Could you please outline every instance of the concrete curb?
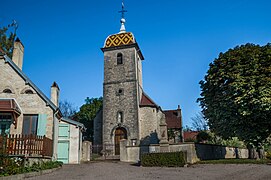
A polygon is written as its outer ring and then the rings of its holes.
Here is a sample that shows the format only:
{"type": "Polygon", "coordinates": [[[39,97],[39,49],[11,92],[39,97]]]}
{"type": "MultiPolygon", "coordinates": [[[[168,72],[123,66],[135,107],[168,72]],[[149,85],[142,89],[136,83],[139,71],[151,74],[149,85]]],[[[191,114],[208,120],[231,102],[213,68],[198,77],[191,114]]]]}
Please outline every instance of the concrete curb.
{"type": "Polygon", "coordinates": [[[59,168],[56,168],[44,170],[37,172],[32,172],[21,174],[14,175],[8,176],[0,177],[0,180],[19,180],[32,177],[38,176],[51,173],[61,168],[62,167],[57,167],[59,168]]]}

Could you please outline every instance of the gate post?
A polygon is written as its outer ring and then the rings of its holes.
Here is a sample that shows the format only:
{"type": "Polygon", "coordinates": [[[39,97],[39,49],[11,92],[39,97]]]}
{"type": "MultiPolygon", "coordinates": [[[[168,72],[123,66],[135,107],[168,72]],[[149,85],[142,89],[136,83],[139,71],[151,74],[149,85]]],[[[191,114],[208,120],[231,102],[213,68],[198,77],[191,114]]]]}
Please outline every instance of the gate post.
{"type": "Polygon", "coordinates": [[[88,141],[83,141],[82,146],[82,156],[81,161],[89,161],[92,159],[90,159],[92,152],[92,142],[88,141]]]}

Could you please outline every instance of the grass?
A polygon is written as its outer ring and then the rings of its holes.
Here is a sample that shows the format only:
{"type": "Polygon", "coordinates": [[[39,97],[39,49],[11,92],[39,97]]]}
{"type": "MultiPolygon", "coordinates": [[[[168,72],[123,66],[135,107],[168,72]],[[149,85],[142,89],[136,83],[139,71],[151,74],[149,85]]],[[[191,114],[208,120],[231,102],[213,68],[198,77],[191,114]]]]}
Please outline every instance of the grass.
{"type": "Polygon", "coordinates": [[[201,164],[267,164],[271,163],[271,160],[267,159],[261,159],[257,160],[253,159],[220,159],[218,160],[203,160],[196,163],[201,164]]]}

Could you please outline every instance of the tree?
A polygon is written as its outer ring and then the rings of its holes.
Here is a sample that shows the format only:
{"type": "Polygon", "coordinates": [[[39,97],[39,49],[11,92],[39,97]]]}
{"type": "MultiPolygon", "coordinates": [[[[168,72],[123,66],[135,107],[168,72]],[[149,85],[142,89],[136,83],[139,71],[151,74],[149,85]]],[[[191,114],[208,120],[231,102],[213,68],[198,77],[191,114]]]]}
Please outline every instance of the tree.
{"type": "Polygon", "coordinates": [[[18,27],[17,23],[15,22],[17,21],[13,21],[13,23],[9,25],[7,26],[9,27],[4,27],[0,28],[0,47],[7,55],[8,56],[11,58],[12,58],[12,54],[14,41],[16,36],[16,31],[18,27]],[[13,27],[14,27],[14,33],[12,32],[10,32],[10,28],[13,27]]]}
{"type": "Polygon", "coordinates": [[[203,112],[201,112],[197,113],[194,117],[190,118],[192,119],[192,125],[193,129],[197,130],[198,131],[204,131],[208,130],[208,126],[207,122],[202,113],[203,112]]]}
{"type": "Polygon", "coordinates": [[[63,117],[70,118],[76,114],[76,109],[71,102],[69,102],[66,100],[62,101],[60,101],[59,106],[59,108],[63,116],[63,117]]]}
{"type": "Polygon", "coordinates": [[[271,44],[269,44],[262,46],[251,44],[247,44],[230,49],[224,53],[220,53],[219,57],[211,63],[204,80],[200,81],[201,92],[201,96],[198,100],[203,110],[202,111],[206,119],[207,118],[210,129],[218,135],[225,139],[236,137],[244,141],[247,145],[251,145],[260,149],[266,141],[271,132],[271,56],[271,44]]]}
{"type": "Polygon", "coordinates": [[[84,124],[87,129],[85,133],[84,131],[84,135],[88,140],[92,140],[93,134],[93,121],[97,113],[101,108],[103,103],[102,98],[103,97],[97,98],[91,98],[91,100],[88,96],[85,100],[85,104],[83,104],[80,108],[79,112],[75,115],[74,119],[84,124]]]}

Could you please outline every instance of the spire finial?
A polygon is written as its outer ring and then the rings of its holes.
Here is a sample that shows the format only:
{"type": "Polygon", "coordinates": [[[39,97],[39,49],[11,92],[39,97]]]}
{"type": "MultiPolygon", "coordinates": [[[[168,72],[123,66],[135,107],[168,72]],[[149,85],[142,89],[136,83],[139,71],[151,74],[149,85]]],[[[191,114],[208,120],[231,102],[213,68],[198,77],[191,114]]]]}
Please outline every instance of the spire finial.
{"type": "Polygon", "coordinates": [[[120,33],[125,33],[126,32],[125,25],[126,20],[125,19],[125,12],[127,12],[127,10],[125,10],[124,4],[124,0],[122,0],[122,10],[118,12],[122,14],[122,17],[120,21],[121,23],[120,33]]]}

